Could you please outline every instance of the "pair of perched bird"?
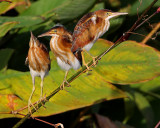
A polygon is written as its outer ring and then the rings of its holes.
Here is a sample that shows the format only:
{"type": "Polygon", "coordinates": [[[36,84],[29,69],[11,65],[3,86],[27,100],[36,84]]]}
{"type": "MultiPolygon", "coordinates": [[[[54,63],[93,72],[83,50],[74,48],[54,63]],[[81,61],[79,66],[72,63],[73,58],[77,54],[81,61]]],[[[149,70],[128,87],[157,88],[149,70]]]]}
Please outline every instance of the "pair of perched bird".
{"type": "MultiPolygon", "coordinates": [[[[51,36],[50,45],[51,50],[54,54],[56,56],[58,65],[63,69],[66,70],[65,78],[61,87],[65,87],[64,86],[65,81],[69,86],[69,84],[66,79],[68,72],[71,68],[76,69],[74,70],[79,69],[83,60],[83,65],[84,65],[89,69],[87,65],[84,60],[83,51],[85,52],[89,51],[98,38],[104,34],[109,29],[110,25],[109,19],[110,19],[116,16],[129,14],[127,13],[113,12],[109,10],[106,9],[100,10],[93,12],[89,13],[83,16],[79,21],[75,27],[73,34],[72,34],[66,30],[64,26],[60,25],[55,26],[47,32],[44,33],[38,36],[39,37],[47,36],[51,36]]],[[[43,82],[44,78],[48,73],[50,69],[50,63],[51,63],[48,51],[46,47],[38,41],[36,37],[31,33],[31,36],[29,46],[30,46],[26,60],[26,61],[29,65],[30,72],[32,77],[33,87],[32,92],[28,101],[28,108],[31,113],[30,107],[32,104],[33,108],[35,106],[31,103],[31,99],[33,94],[35,90],[35,77],[40,75],[41,79],[41,92],[40,101],[42,100],[43,96],[43,82]]],[[[94,62],[96,57],[92,57],[94,62]]]]}

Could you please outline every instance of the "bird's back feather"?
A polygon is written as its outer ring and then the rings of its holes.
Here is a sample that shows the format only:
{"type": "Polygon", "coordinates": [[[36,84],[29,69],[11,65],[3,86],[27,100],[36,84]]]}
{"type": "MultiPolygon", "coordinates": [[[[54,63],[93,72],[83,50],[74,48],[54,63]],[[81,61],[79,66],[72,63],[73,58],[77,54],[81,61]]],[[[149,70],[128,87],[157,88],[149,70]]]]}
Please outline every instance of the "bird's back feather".
{"type": "Polygon", "coordinates": [[[94,34],[96,30],[94,29],[99,29],[95,27],[96,24],[94,23],[96,23],[98,19],[94,13],[89,13],[85,15],[84,15],[77,24],[74,30],[73,35],[73,39],[72,52],[75,52],[78,48],[82,48],[86,45],[94,40],[95,36],[95,34],[94,34]]]}

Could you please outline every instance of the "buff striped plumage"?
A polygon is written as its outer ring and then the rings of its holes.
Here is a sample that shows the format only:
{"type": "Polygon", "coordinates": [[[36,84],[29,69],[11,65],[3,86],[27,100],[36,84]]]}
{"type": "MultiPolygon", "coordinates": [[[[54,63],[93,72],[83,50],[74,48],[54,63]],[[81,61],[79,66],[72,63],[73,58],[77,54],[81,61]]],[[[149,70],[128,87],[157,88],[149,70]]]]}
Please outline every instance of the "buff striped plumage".
{"type": "Polygon", "coordinates": [[[58,65],[63,69],[65,70],[69,70],[71,68],[75,69],[75,70],[79,68],[80,68],[81,58],[77,56],[77,57],[75,56],[71,50],[73,39],[72,40],[72,35],[71,33],[67,31],[65,27],[61,25],[57,25],[55,26],[47,32],[43,33],[44,34],[39,35],[39,37],[48,36],[52,36],[51,40],[50,41],[50,46],[51,50],[54,54],[56,56],[58,65]]]}
{"type": "Polygon", "coordinates": [[[36,37],[32,34],[32,33],[31,31],[31,36],[29,44],[29,48],[28,55],[26,59],[25,63],[29,65],[30,72],[32,79],[33,86],[31,95],[30,96],[28,102],[28,110],[31,114],[32,113],[31,108],[32,105],[35,108],[31,101],[33,95],[35,91],[35,77],[41,77],[41,85],[40,83],[41,88],[40,103],[43,99],[43,84],[44,78],[48,73],[50,69],[50,62],[51,64],[50,60],[49,53],[47,49],[44,44],[40,43],[36,37]]]}
{"type": "Polygon", "coordinates": [[[73,41],[72,52],[76,52],[77,49],[81,48],[86,50],[89,51],[90,49],[99,37],[103,35],[109,29],[110,25],[109,19],[110,19],[116,16],[121,15],[126,15],[127,13],[112,12],[111,10],[103,9],[102,10],[94,11],[96,12],[91,12],[83,16],[79,21],[75,27],[73,34],[73,41]]]}
{"type": "Polygon", "coordinates": [[[28,58],[27,56],[29,67],[31,68],[35,71],[40,72],[48,72],[50,69],[50,60],[49,53],[47,49],[44,44],[40,43],[37,39],[37,38],[32,35],[34,34],[31,34],[30,46],[28,53],[28,58]]]}
{"type": "Polygon", "coordinates": [[[74,57],[75,57],[71,51],[72,44],[71,40],[66,39],[67,37],[62,35],[56,36],[58,35],[54,36],[53,36],[50,42],[50,47],[55,56],[60,58],[61,60],[70,65],[71,65],[71,61],[74,61],[74,57]]]}

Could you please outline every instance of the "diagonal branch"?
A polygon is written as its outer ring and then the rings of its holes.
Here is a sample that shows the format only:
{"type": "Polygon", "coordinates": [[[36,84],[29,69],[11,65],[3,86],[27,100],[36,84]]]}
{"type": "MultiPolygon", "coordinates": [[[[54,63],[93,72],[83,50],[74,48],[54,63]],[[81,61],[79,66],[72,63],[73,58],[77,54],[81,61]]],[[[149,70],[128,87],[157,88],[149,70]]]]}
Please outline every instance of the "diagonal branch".
{"type": "Polygon", "coordinates": [[[160,27],[160,21],[155,27],[147,36],[141,43],[144,44],[153,36],[153,34],[157,32],[160,27]]]}
{"type": "MultiPolygon", "coordinates": [[[[125,33],[116,41],[114,45],[113,45],[108,49],[99,55],[95,60],[97,62],[107,53],[112,50],[112,49],[118,45],[122,42],[126,40],[130,35],[132,33],[129,33],[135,30],[135,28],[136,28],[143,17],[150,9],[158,0],[154,0],[151,4],[138,19],[135,23],[131,28],[132,29],[129,29],[127,33],[125,33]]],[[[67,80],[70,83],[82,74],[87,71],[87,69],[84,65],[81,70],[76,73],[71,77],[67,80]]],[[[25,122],[27,119],[31,117],[31,113],[28,113],[25,117],[20,120],[17,124],[13,126],[13,128],[17,128],[21,126],[21,124],[25,122]]],[[[47,96],[45,101],[42,101],[43,103],[44,104],[49,101],[50,97],[51,98],[57,93],[61,90],[59,86],[58,88],[53,91],[49,96],[47,96]]],[[[89,61],[88,67],[93,67],[95,66],[92,60],[90,63],[89,61]]],[[[37,106],[38,110],[42,105],[42,103],[39,103],[37,106]]],[[[37,111],[34,109],[32,109],[32,115],[35,112],[37,111]]],[[[65,82],[65,86],[67,85],[65,82]]]]}
{"type": "Polygon", "coordinates": [[[135,30],[145,23],[145,22],[160,12],[160,6],[156,11],[156,12],[152,14],[148,19],[147,17],[147,20],[146,20],[141,23],[140,22],[142,19],[151,8],[158,0],[154,0],[151,4],[142,14],[138,19],[129,30],[125,33],[123,33],[123,34],[111,47],[99,56],[99,60],[107,53],[122,42],[128,39],[128,38],[131,34],[131,32],[135,31],[135,30]]]}

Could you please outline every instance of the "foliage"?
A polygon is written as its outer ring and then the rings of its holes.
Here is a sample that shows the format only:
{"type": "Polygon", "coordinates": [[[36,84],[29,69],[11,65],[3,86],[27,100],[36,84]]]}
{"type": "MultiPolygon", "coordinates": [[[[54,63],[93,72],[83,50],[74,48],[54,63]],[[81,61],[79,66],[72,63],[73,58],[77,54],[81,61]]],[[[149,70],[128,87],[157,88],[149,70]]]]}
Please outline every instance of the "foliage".
{"type": "MultiPolygon", "coordinates": [[[[160,106],[158,102],[160,98],[159,88],[160,74],[160,56],[159,33],[154,34],[155,40],[150,40],[145,44],[141,44],[141,41],[146,37],[132,33],[128,40],[122,43],[104,56],[98,63],[96,67],[92,68],[92,72],[85,73],[73,81],[70,88],[65,88],[69,91],[59,91],[50,101],[46,103],[46,109],[40,108],[40,110],[32,115],[35,117],[55,115],[56,114],[65,112],[73,109],[72,115],[75,112],[83,113],[76,117],[75,121],[72,125],[72,118],[69,122],[68,127],[87,127],[88,122],[90,122],[91,126],[96,126],[92,113],[98,113],[102,115],[96,115],[96,120],[103,117],[105,121],[109,119],[101,116],[104,115],[120,121],[116,127],[118,128],[122,127],[122,124],[128,124],[135,127],[150,128],[156,125],[160,118],[158,106],[160,106]],[[113,107],[111,110],[111,114],[108,113],[107,107],[102,101],[106,101],[105,103],[112,103],[118,106],[118,112],[125,111],[119,118],[114,112],[116,111],[113,107]],[[124,101],[117,104],[115,103],[120,98],[124,101]],[[88,108],[88,112],[83,112],[86,108],[88,108]],[[83,119],[84,124],[79,120],[83,119]],[[83,108],[75,111],[78,108],[83,108]]],[[[0,118],[18,117],[22,118],[22,115],[5,114],[17,110],[19,110],[27,105],[27,103],[32,87],[31,77],[27,67],[24,64],[28,49],[28,45],[31,31],[37,36],[47,30],[57,23],[61,23],[65,25],[69,31],[73,31],[75,25],[82,16],[88,12],[106,8],[111,9],[114,11],[126,12],[130,13],[127,17],[123,16],[111,20],[111,25],[109,31],[102,37],[105,39],[99,39],[90,51],[95,56],[99,55],[113,44],[113,42],[131,27],[137,19],[137,9],[139,16],[152,2],[152,0],[141,1],[137,0],[128,1],[124,0],[70,0],[39,0],[35,1],[23,0],[15,0],[10,3],[6,1],[0,2],[0,56],[0,113],[1,111],[0,118]]],[[[44,92],[48,95],[60,85],[64,76],[64,72],[59,67],[52,52],[50,54],[52,61],[51,70],[49,74],[45,79],[44,84],[44,92]]],[[[159,21],[159,14],[158,14],[150,20],[150,24],[145,23],[141,28],[136,30],[136,33],[147,35],[159,21]]],[[[40,94],[40,78],[36,78],[36,91],[32,101],[36,102],[39,98],[40,94]]],[[[148,14],[151,15],[160,5],[160,0],[150,10],[148,14]]],[[[49,47],[49,38],[45,38],[40,40],[49,47]]],[[[72,70],[69,74],[68,78],[77,72],[72,70]]],[[[18,112],[22,114],[27,114],[27,109],[18,112]]],[[[90,61],[89,56],[85,55],[88,62],[90,61]]],[[[131,126],[123,125],[127,128],[131,126]]],[[[61,122],[61,117],[59,122],[61,122]]],[[[104,122],[99,123],[103,124],[104,122]]]]}

